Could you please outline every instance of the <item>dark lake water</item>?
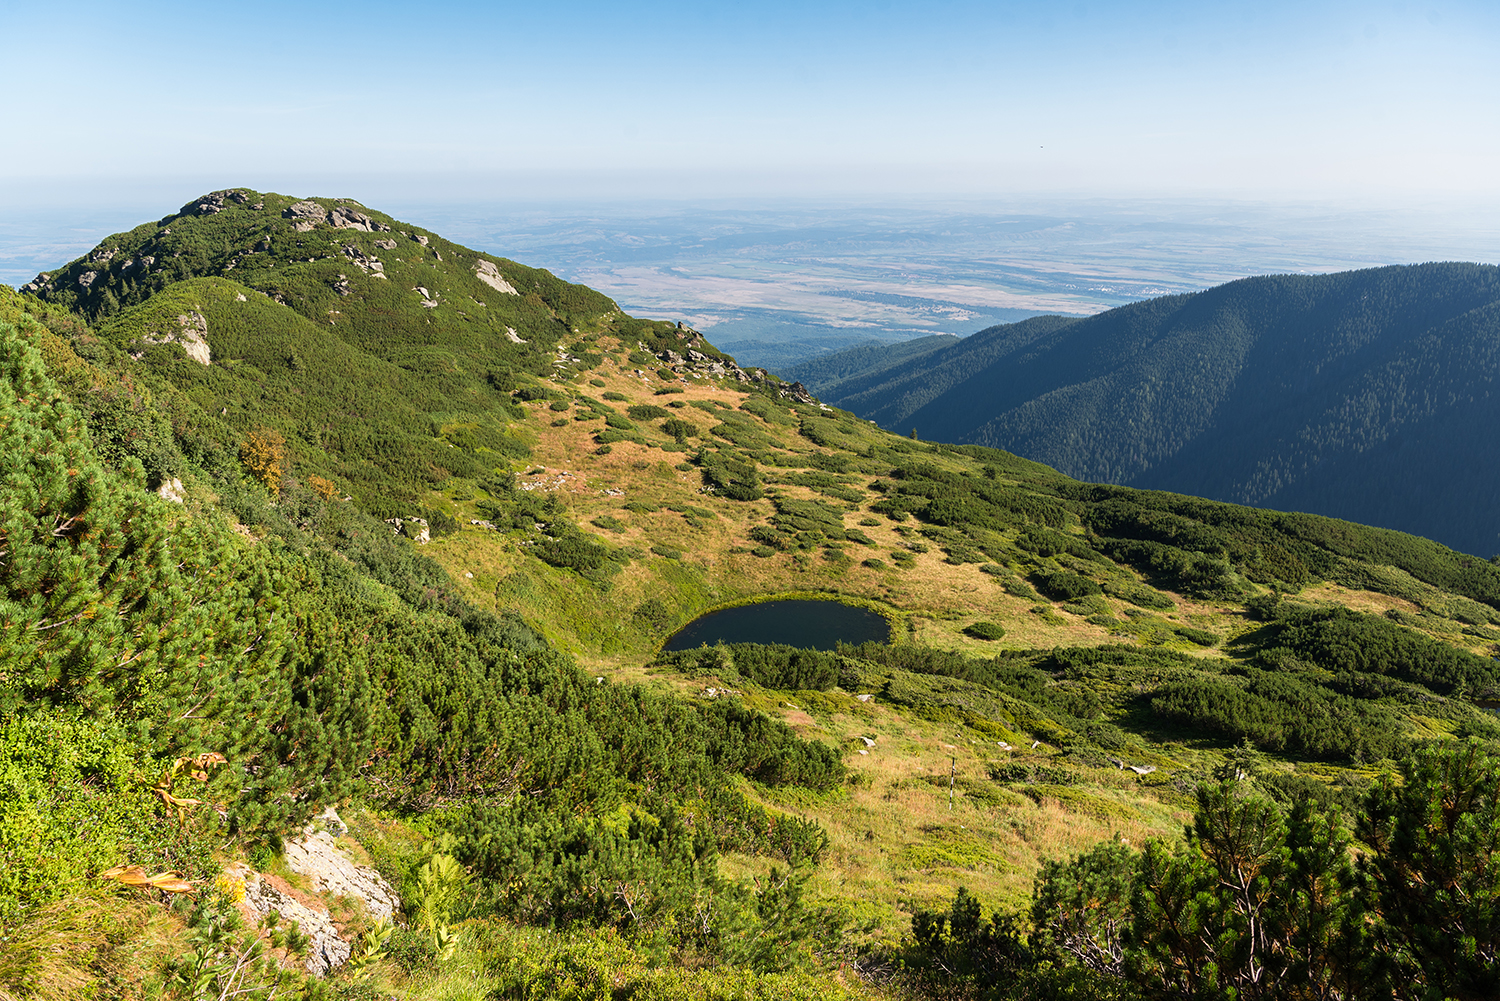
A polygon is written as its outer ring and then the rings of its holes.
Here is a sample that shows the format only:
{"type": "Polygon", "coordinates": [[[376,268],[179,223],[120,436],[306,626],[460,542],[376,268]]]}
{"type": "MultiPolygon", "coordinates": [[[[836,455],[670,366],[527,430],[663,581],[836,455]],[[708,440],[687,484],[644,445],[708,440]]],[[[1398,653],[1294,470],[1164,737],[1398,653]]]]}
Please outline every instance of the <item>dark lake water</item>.
{"type": "Polygon", "coordinates": [[[833,650],[838,643],[886,642],[889,637],[889,625],[884,617],[867,609],[834,601],[808,600],[777,600],[726,609],[700,616],[671,637],[662,648],[667,651],[680,651],[718,643],[743,643],[782,644],[803,648],[833,650]]]}

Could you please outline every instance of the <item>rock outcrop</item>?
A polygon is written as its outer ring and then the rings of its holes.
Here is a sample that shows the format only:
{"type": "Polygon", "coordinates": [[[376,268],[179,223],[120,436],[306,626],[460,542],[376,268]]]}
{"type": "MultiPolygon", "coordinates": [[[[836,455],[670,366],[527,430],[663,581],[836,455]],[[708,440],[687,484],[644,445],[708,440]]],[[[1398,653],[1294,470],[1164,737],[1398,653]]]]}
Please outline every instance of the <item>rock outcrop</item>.
{"type": "Polygon", "coordinates": [[[492,262],[481,258],[475,262],[475,274],[478,279],[498,291],[512,295],[519,295],[518,291],[504,279],[497,266],[492,262]]]}
{"type": "Polygon", "coordinates": [[[226,189],[206,194],[182,207],[179,215],[204,215],[215,214],[226,209],[226,199],[242,205],[247,203],[249,199],[247,192],[241,189],[226,189]]]}
{"type": "Polygon", "coordinates": [[[670,349],[664,349],[655,356],[670,367],[686,369],[688,375],[710,378],[732,378],[741,383],[765,382],[765,373],[760,370],[743,370],[731,360],[715,358],[697,350],[688,349],[684,355],[670,349]]]}
{"type": "Polygon", "coordinates": [[[350,943],[343,938],[327,910],[310,905],[298,899],[291,887],[272,877],[255,872],[243,863],[235,863],[226,870],[227,875],[244,883],[245,893],[241,906],[246,909],[257,922],[266,915],[275,912],[284,923],[296,922],[301,932],[309,937],[310,942],[305,961],[305,971],[316,976],[323,976],[349,959],[352,949],[350,943]]]}
{"type": "Polygon", "coordinates": [[[313,975],[322,976],[350,959],[352,947],[325,907],[314,895],[352,898],[361,901],[366,912],[376,920],[395,920],[401,911],[401,901],[395,889],[371,867],[356,864],[337,839],[349,830],[331,807],[306,827],[302,836],[286,843],[284,857],[289,870],[308,879],[309,891],[300,891],[277,877],[258,873],[242,862],[233,864],[225,871],[229,878],[243,882],[245,891],[241,906],[256,921],[274,911],[285,922],[297,922],[301,931],[311,939],[304,968],[313,975]]]}
{"type": "Polygon", "coordinates": [[[367,215],[344,206],[336,206],[329,212],[329,223],[334,228],[355,230],[365,232],[376,232],[372,225],[373,220],[367,215]]]}
{"type": "Polygon", "coordinates": [[[356,898],[363,902],[366,912],[376,920],[393,920],[400,913],[401,901],[396,891],[372,868],[355,864],[341,849],[334,835],[326,831],[317,831],[285,844],[285,859],[290,869],[309,878],[313,890],[319,893],[356,898]]]}
{"type": "Polygon", "coordinates": [[[326,221],[328,213],[323,206],[315,202],[305,200],[294,203],[286,209],[285,215],[293,221],[293,230],[300,232],[306,232],[311,230],[317,225],[326,221]]]}
{"type": "Polygon", "coordinates": [[[211,353],[207,340],[208,331],[206,318],[200,313],[193,311],[176,317],[178,330],[171,330],[150,332],[143,337],[141,343],[152,344],[176,343],[181,345],[189,358],[205,366],[211,365],[211,353]]]}

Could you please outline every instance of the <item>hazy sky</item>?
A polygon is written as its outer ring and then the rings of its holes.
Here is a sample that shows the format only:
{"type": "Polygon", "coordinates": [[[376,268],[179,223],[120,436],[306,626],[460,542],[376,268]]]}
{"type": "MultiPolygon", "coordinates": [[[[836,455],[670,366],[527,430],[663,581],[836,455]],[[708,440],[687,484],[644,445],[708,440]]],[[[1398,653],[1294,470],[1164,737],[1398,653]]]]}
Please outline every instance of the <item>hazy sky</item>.
{"type": "Polygon", "coordinates": [[[171,192],[167,208],[209,188],[238,185],[297,193],[417,196],[676,196],[1049,193],[1109,197],[1151,195],[1294,199],[1357,198],[1392,205],[1493,195],[1500,162],[1500,8],[1493,0],[1414,2],[1078,2],[744,2],[316,3],[147,3],[70,3],[65,19],[45,4],[6,5],[8,124],[0,158],[0,209],[58,198],[60,180],[75,199],[108,202],[132,183],[171,192]]]}

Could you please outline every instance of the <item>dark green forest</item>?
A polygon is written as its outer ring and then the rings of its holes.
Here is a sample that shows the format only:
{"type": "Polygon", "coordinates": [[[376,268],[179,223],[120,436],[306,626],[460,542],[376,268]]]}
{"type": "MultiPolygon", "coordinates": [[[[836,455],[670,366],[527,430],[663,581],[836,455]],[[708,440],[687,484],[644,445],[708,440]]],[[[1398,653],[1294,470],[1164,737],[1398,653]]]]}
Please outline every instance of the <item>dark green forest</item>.
{"type": "Polygon", "coordinates": [[[1286,275],[1248,278],[1198,293],[1145,301],[1080,320],[1041,318],[989,328],[941,350],[850,376],[838,356],[820,360],[804,379],[814,392],[898,434],[916,430],[922,439],[1003,447],[1084,480],[1158,489],[1282,510],[1307,511],[1418,534],[1485,558],[1500,549],[1495,451],[1487,431],[1497,420],[1493,383],[1500,368],[1500,270],[1484,264],[1436,263],[1314,276],[1286,275]]]}

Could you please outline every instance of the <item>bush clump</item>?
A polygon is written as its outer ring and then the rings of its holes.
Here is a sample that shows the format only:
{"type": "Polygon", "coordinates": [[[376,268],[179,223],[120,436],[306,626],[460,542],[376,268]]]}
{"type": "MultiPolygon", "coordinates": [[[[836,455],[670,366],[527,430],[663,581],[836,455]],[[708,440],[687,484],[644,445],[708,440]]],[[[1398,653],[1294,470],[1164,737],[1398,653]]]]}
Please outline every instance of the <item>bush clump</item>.
{"type": "Polygon", "coordinates": [[[1071,601],[1088,596],[1103,593],[1100,585],[1091,579],[1070,571],[1043,569],[1035,572],[1031,575],[1032,581],[1043,595],[1055,601],[1071,601]]]}
{"type": "Polygon", "coordinates": [[[1003,638],[1006,633],[1005,629],[997,623],[986,621],[978,621],[962,629],[964,634],[973,638],[988,641],[995,641],[1003,638]]]}

